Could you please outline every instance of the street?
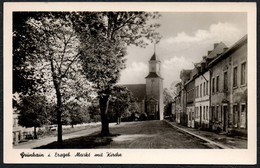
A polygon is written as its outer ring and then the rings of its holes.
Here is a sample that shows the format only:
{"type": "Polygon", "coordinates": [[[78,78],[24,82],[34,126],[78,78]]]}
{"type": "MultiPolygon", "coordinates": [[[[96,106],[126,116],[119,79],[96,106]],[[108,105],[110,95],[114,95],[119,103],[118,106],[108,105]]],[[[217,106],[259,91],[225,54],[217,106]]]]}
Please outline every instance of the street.
{"type": "MultiPolygon", "coordinates": [[[[110,124],[110,132],[112,135],[111,137],[107,137],[101,138],[99,135],[100,131],[99,127],[95,128],[91,128],[63,135],[63,146],[68,149],[71,148],[83,149],[86,148],[113,148],[148,149],[150,148],[155,149],[200,149],[219,148],[200,139],[180,131],[164,121],[152,120],[154,121],[131,122],[121,123],[119,126],[114,123],[110,124]]],[[[22,144],[15,146],[16,149],[37,148],[44,149],[48,149],[57,148],[56,139],[58,137],[48,137],[43,139],[32,141],[22,144]]]]}
{"type": "Polygon", "coordinates": [[[113,141],[108,145],[104,147],[109,148],[130,148],[132,149],[137,148],[141,148],[148,149],[146,148],[161,149],[169,149],[173,148],[186,149],[203,149],[210,148],[204,142],[187,134],[181,132],[171,126],[164,121],[152,120],[154,121],[146,121],[128,125],[128,127],[116,127],[111,129],[112,134],[121,134],[118,136],[113,138],[113,141]]]}

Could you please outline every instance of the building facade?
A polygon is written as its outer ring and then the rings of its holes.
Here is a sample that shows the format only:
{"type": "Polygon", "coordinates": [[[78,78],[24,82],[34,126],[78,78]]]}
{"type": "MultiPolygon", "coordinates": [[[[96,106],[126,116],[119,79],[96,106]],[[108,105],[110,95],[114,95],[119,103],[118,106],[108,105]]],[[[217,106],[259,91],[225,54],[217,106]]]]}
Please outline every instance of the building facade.
{"type": "MultiPolygon", "coordinates": [[[[177,100],[180,99],[180,109],[182,109],[181,114],[185,106],[188,117],[188,127],[193,127],[197,128],[229,133],[233,131],[240,131],[247,134],[247,58],[247,35],[246,35],[228,49],[224,43],[215,43],[213,50],[208,51],[208,55],[203,57],[202,61],[196,64],[194,69],[193,69],[188,82],[180,83],[183,87],[185,91],[181,91],[179,95],[174,98],[176,106],[176,123],[182,123],[178,122],[186,119],[181,115],[178,117],[177,105],[178,106],[177,100]],[[186,97],[186,101],[182,100],[186,97]],[[194,110],[194,117],[193,114],[193,108],[194,110]]],[[[178,90],[179,85],[176,85],[176,89],[178,90]]],[[[179,73],[182,75],[183,72],[179,73]]]]}
{"type": "Polygon", "coordinates": [[[134,97],[136,98],[136,103],[138,107],[137,109],[138,109],[137,113],[141,114],[145,114],[146,117],[147,115],[147,119],[163,120],[164,116],[163,115],[163,107],[164,109],[163,102],[163,79],[161,76],[161,63],[156,54],[155,52],[150,59],[149,62],[149,73],[145,78],[147,83],[143,84],[127,84],[123,86],[125,86],[132,92],[134,97]]]}
{"type": "Polygon", "coordinates": [[[207,71],[202,74],[197,76],[195,79],[195,128],[208,128],[209,126],[209,106],[210,108],[209,85],[210,75],[209,71],[207,71]]]}

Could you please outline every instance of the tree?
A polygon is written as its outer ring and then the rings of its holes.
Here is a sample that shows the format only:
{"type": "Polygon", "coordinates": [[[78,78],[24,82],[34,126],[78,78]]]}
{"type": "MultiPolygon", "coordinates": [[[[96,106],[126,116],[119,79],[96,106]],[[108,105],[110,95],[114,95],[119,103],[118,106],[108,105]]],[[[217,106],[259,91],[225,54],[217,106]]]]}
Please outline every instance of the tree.
{"type": "Polygon", "coordinates": [[[102,125],[101,134],[103,136],[108,136],[109,134],[108,110],[107,112],[110,97],[113,87],[117,82],[119,78],[121,70],[125,68],[125,58],[127,45],[134,45],[144,47],[148,44],[145,40],[146,39],[153,41],[159,41],[159,34],[155,31],[159,24],[151,24],[147,21],[160,17],[157,13],[135,12],[99,12],[97,13],[85,13],[81,15],[80,14],[75,17],[76,23],[81,26],[75,26],[77,31],[81,34],[81,40],[82,44],[81,57],[85,74],[87,79],[92,82],[98,93],[98,97],[100,106],[101,120],[102,125]],[[89,29],[90,15],[96,19],[92,22],[92,29],[89,29]]]}
{"type": "Polygon", "coordinates": [[[19,124],[26,127],[34,127],[34,138],[38,139],[37,138],[37,135],[36,128],[48,123],[48,115],[49,117],[48,110],[48,104],[46,98],[47,97],[35,95],[30,95],[32,96],[26,96],[22,98],[22,99],[17,106],[17,110],[19,111],[18,124],[19,124]]]}
{"type": "Polygon", "coordinates": [[[71,101],[71,102],[66,103],[64,108],[64,113],[66,113],[68,114],[67,118],[68,124],[70,124],[73,129],[73,127],[74,125],[79,124],[85,123],[89,121],[88,111],[87,113],[86,108],[86,107],[80,105],[76,102],[71,101]]]}
{"type": "MultiPolygon", "coordinates": [[[[56,112],[58,128],[58,143],[59,147],[62,147],[62,105],[71,99],[76,99],[76,100],[84,98],[88,95],[89,88],[89,84],[86,79],[82,77],[81,65],[79,62],[80,51],[79,53],[80,42],[77,34],[74,29],[73,24],[70,17],[72,13],[66,12],[50,12],[44,13],[43,11],[39,17],[28,17],[25,23],[30,31],[30,39],[34,45],[34,47],[26,57],[30,58],[27,67],[34,67],[35,72],[29,77],[34,80],[41,79],[44,83],[36,86],[39,94],[47,95],[49,99],[54,101],[56,105],[56,112]]],[[[24,50],[29,49],[25,47],[24,50]]]]}
{"type": "Polygon", "coordinates": [[[163,93],[163,101],[166,106],[167,104],[172,102],[173,100],[172,94],[171,94],[170,90],[169,90],[166,88],[164,88],[163,93]]]}
{"type": "Polygon", "coordinates": [[[117,120],[117,124],[119,124],[121,123],[121,119],[122,115],[126,112],[134,101],[134,98],[131,91],[129,91],[126,87],[117,85],[115,87],[114,85],[111,95],[111,100],[109,104],[113,112],[114,110],[117,120]]]}
{"type": "Polygon", "coordinates": [[[92,103],[88,108],[88,110],[90,117],[90,121],[93,122],[99,122],[100,120],[100,112],[98,103],[96,103],[95,101],[93,102],[92,103]]]}
{"type": "Polygon", "coordinates": [[[21,93],[25,95],[33,95],[37,90],[37,85],[42,83],[41,79],[34,79],[30,77],[34,74],[35,70],[33,66],[29,66],[30,62],[35,57],[30,57],[34,50],[35,50],[36,46],[32,39],[31,32],[32,31],[31,27],[27,24],[26,25],[27,20],[31,17],[39,17],[39,13],[19,12],[14,12],[13,15],[13,93],[21,93]]]}

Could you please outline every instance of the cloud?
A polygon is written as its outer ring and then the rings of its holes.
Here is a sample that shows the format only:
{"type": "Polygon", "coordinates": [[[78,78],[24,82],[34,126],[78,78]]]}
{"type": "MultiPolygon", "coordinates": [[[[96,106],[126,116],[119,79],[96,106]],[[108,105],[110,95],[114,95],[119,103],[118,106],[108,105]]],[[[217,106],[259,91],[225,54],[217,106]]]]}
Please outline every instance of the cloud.
{"type": "Polygon", "coordinates": [[[162,76],[164,79],[164,88],[169,88],[172,82],[173,82],[179,79],[180,71],[183,69],[192,69],[194,67],[192,63],[184,57],[183,56],[179,57],[175,56],[171,58],[163,61],[161,67],[162,65],[161,71],[162,69],[162,76]]]}
{"type": "Polygon", "coordinates": [[[195,32],[194,35],[188,35],[187,33],[183,32],[176,34],[178,35],[174,37],[170,37],[166,39],[165,40],[166,43],[171,43],[169,44],[178,43],[191,43],[207,41],[224,41],[229,44],[235,42],[234,39],[238,39],[236,38],[242,36],[242,31],[237,27],[233,24],[226,22],[225,23],[219,22],[220,23],[210,25],[209,29],[207,30],[200,29],[195,32]]]}
{"type": "MultiPolygon", "coordinates": [[[[200,29],[196,30],[192,33],[183,31],[178,33],[175,36],[168,32],[166,36],[162,39],[160,43],[156,45],[156,52],[158,56],[162,63],[161,67],[162,71],[161,73],[164,80],[164,87],[169,87],[172,82],[181,80],[179,76],[182,69],[193,69],[193,63],[200,62],[202,59],[202,57],[207,55],[208,51],[213,49],[214,43],[224,42],[229,48],[232,45],[245,35],[243,31],[239,27],[234,24],[227,22],[218,22],[213,24],[212,24],[206,29],[200,29]]],[[[127,67],[121,74],[121,78],[120,83],[129,84],[145,83],[145,77],[148,73],[148,61],[154,51],[152,44],[145,49],[137,48],[132,48],[129,52],[127,67]]]]}
{"type": "Polygon", "coordinates": [[[122,84],[136,84],[145,83],[145,78],[148,74],[148,65],[142,62],[133,62],[133,63],[129,65],[126,69],[121,72],[121,77],[119,83],[122,84]]]}

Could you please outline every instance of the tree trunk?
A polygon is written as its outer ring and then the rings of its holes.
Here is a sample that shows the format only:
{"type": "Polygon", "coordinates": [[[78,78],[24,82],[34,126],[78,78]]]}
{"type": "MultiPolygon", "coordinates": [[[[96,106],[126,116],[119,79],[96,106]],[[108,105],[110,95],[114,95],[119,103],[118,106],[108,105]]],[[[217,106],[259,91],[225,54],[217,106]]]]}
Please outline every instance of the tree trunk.
{"type": "Polygon", "coordinates": [[[62,148],[62,129],[61,114],[62,113],[61,108],[62,102],[62,98],[60,90],[60,85],[56,80],[56,78],[53,79],[55,80],[53,80],[56,92],[57,104],[56,108],[57,116],[57,122],[58,128],[57,132],[58,132],[57,140],[58,144],[58,148],[62,148]]]}
{"type": "Polygon", "coordinates": [[[36,129],[38,127],[34,127],[34,139],[38,139],[36,129]]]}
{"type": "Polygon", "coordinates": [[[61,98],[61,94],[59,88],[57,91],[56,89],[57,99],[57,108],[56,106],[57,114],[57,119],[58,131],[57,129],[58,133],[57,141],[58,143],[58,148],[62,148],[62,128],[61,115],[62,111],[61,113],[61,103],[62,105],[61,98]]]}
{"type": "Polygon", "coordinates": [[[117,116],[117,125],[120,125],[121,121],[121,116],[117,116]]]}
{"type": "Polygon", "coordinates": [[[106,96],[100,97],[99,100],[100,107],[101,117],[101,121],[102,127],[101,132],[101,136],[108,136],[110,135],[109,128],[108,113],[108,109],[107,111],[109,101],[109,97],[107,94],[106,96]]]}
{"type": "Polygon", "coordinates": [[[61,79],[58,78],[55,72],[54,67],[54,62],[53,64],[54,60],[52,58],[53,55],[51,55],[50,58],[51,67],[53,83],[55,88],[57,101],[56,111],[57,113],[57,119],[58,131],[57,129],[58,134],[57,138],[58,148],[62,148],[62,129],[61,114],[62,96],[60,90],[60,83],[61,79]]]}

